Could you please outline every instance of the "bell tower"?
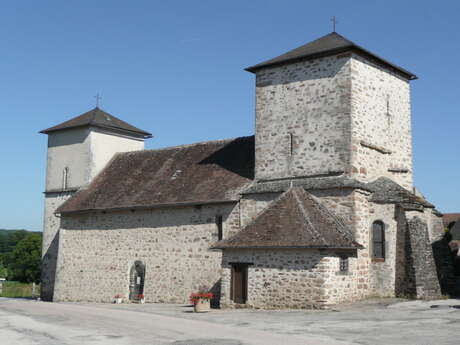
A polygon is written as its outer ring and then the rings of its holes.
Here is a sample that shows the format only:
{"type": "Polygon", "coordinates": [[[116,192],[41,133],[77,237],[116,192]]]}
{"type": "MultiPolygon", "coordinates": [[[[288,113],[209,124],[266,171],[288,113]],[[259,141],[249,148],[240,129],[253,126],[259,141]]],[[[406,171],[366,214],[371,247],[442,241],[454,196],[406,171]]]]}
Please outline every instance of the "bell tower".
{"type": "Polygon", "coordinates": [[[42,273],[41,298],[48,301],[53,300],[54,280],[58,251],[60,220],[54,213],[58,207],[80,189],[86,187],[116,153],[121,152],[144,150],[144,139],[152,137],[150,133],[141,130],[115,117],[96,107],[88,112],[40,132],[48,135],[47,166],[46,179],[42,255],[42,273]]]}
{"type": "Polygon", "coordinates": [[[417,78],[413,74],[377,56],[333,31],[327,35],[275,58],[248,68],[256,77],[256,96],[255,177],[258,182],[334,176],[348,176],[366,182],[382,176],[389,177],[408,189],[412,189],[412,148],[409,81],[417,78]]]}

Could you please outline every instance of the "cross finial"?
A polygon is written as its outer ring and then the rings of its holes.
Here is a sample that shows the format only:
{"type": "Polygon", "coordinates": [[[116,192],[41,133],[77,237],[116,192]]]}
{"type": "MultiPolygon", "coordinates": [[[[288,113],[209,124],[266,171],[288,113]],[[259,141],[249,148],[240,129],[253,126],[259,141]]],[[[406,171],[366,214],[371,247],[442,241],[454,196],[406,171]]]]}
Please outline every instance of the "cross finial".
{"type": "Polygon", "coordinates": [[[102,97],[100,97],[99,93],[97,93],[96,96],[93,97],[96,99],[96,105],[97,109],[99,107],[99,103],[100,99],[102,99],[102,97]]]}
{"type": "Polygon", "coordinates": [[[337,18],[334,16],[331,18],[331,22],[333,23],[333,32],[336,32],[336,25],[338,22],[337,18]]]}

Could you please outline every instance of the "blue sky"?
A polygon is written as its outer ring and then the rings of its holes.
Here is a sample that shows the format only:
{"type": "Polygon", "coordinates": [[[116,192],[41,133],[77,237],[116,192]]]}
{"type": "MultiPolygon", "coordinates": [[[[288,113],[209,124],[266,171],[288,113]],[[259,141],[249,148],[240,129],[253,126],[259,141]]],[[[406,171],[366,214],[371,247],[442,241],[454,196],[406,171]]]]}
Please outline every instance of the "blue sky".
{"type": "Polygon", "coordinates": [[[94,96],[98,91],[102,96],[101,107],[112,114],[153,133],[155,137],[147,142],[147,149],[199,141],[248,135],[254,133],[254,76],[243,69],[331,32],[330,16],[338,16],[337,32],[377,54],[417,74],[420,79],[412,82],[412,97],[415,179],[417,187],[443,212],[459,212],[460,168],[458,137],[460,133],[460,88],[458,84],[460,53],[460,1],[288,1],[137,1],[99,0],[61,1],[3,1],[0,7],[0,69],[1,169],[0,228],[42,229],[43,195],[45,177],[46,137],[37,132],[84,112],[95,106],[94,96]]]}

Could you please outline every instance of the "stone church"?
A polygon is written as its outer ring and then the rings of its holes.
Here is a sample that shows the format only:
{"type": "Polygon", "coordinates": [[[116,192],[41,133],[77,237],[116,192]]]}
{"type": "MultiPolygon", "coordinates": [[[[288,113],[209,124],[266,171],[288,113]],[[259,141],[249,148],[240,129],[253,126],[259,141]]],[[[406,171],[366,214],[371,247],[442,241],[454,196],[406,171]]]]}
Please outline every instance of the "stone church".
{"type": "Polygon", "coordinates": [[[440,284],[431,244],[443,235],[442,215],[413,187],[410,83],[416,76],[334,32],[284,54],[246,69],[255,75],[255,136],[203,142],[154,150],[144,150],[144,141],[153,136],[97,108],[41,132],[48,135],[43,252],[42,298],[46,300],[111,302],[117,293],[135,301],[143,293],[147,302],[187,303],[189,294],[206,285],[215,295],[213,302],[223,307],[246,306],[256,308],[320,308],[373,296],[405,296],[428,298],[440,295],[440,284]]]}

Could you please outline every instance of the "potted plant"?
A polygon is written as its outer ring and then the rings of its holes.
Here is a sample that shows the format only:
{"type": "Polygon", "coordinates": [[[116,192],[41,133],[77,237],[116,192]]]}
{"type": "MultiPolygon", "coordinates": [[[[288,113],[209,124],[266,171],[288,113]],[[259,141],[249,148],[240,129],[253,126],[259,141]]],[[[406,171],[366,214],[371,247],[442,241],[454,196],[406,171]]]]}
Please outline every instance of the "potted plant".
{"type": "Polygon", "coordinates": [[[114,302],[117,304],[121,304],[123,301],[123,295],[119,294],[118,294],[114,296],[114,302]]]}
{"type": "Polygon", "coordinates": [[[193,304],[195,313],[196,312],[209,312],[210,310],[210,302],[213,297],[213,294],[209,292],[209,289],[205,287],[200,287],[198,291],[199,292],[193,293],[190,295],[190,302],[193,304]]]}
{"type": "Polygon", "coordinates": [[[145,302],[145,295],[143,294],[139,294],[138,293],[137,298],[139,301],[139,303],[144,304],[145,302]]]}

